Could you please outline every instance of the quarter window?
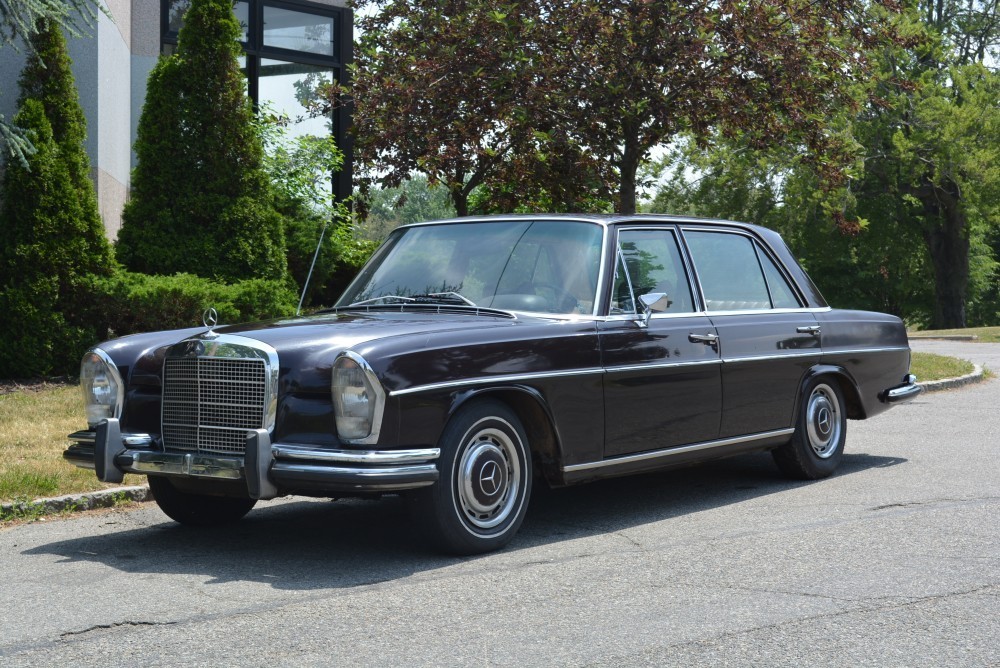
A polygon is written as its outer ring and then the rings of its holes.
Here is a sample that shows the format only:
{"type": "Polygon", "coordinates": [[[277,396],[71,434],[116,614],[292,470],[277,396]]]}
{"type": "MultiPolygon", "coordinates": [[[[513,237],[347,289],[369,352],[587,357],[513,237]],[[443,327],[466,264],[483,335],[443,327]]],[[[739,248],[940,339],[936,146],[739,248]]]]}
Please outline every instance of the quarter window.
{"type": "Polygon", "coordinates": [[[774,308],[798,308],[802,306],[794,292],[772,260],[758,247],[758,250],[774,308]]]}

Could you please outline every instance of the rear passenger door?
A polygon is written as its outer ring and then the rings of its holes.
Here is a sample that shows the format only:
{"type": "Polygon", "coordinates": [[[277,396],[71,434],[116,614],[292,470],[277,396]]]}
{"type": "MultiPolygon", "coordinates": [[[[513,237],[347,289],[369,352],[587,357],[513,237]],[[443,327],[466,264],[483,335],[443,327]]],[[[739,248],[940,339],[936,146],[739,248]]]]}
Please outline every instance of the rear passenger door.
{"type": "Polygon", "coordinates": [[[708,315],[717,330],[722,361],[723,408],[719,438],[726,438],[791,428],[798,391],[805,372],[821,358],[820,331],[814,314],[803,306],[804,302],[776,260],[756,238],[745,231],[685,228],[683,234],[693,262],[708,315]]]}

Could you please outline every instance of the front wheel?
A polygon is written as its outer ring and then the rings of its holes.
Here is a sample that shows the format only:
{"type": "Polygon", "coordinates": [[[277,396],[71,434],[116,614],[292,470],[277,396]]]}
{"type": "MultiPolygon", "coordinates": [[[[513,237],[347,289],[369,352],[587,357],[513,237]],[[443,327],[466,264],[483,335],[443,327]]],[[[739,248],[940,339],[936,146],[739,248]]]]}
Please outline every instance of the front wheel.
{"type": "Polygon", "coordinates": [[[794,434],[788,443],[772,451],[774,459],[781,471],[788,477],[811,480],[827,477],[833,473],[842,457],[846,438],[846,417],[842,392],[835,381],[823,377],[810,380],[805,389],[794,434]]]}
{"type": "Polygon", "coordinates": [[[242,518],[252,509],[257,501],[248,497],[231,497],[207,495],[180,491],[168,477],[150,475],[148,479],[149,486],[155,501],[162,511],[173,520],[188,526],[217,526],[232,523],[242,518]]]}
{"type": "Polygon", "coordinates": [[[503,403],[483,399],[461,409],[447,425],[440,440],[440,478],[438,484],[415,492],[415,509],[418,519],[434,542],[447,551],[459,554],[477,554],[499,549],[511,541],[524,519],[532,482],[531,455],[523,427],[515,414],[503,403]]]}

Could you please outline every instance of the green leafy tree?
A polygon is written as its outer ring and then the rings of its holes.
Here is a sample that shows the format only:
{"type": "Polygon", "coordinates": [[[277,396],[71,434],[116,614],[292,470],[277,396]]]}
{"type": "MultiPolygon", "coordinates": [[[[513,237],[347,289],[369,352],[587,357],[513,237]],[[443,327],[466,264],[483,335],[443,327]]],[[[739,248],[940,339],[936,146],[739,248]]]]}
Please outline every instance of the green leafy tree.
{"type": "Polygon", "coordinates": [[[367,204],[367,216],[361,229],[366,238],[381,241],[397,226],[431,220],[453,218],[456,214],[449,192],[443,187],[430,185],[426,176],[419,174],[415,174],[395,188],[377,189],[371,190],[367,204]]]}
{"type": "Polygon", "coordinates": [[[808,0],[750,3],[737,1],[677,0],[660,2],[548,0],[545,51],[551,61],[543,72],[560,80],[558,106],[574,136],[617,171],[618,208],[627,214],[636,211],[637,174],[655,146],[666,144],[685,131],[703,142],[717,132],[759,149],[779,143],[802,146],[802,152],[830,184],[841,183],[855,144],[825,121],[840,107],[858,105],[865,91],[857,82],[870,76],[872,50],[898,38],[893,21],[898,2],[846,0],[819,3],[808,0]]]}
{"type": "Polygon", "coordinates": [[[869,148],[864,180],[857,187],[859,200],[877,200],[887,191],[897,194],[896,218],[922,237],[933,272],[934,300],[930,321],[931,326],[949,328],[967,326],[970,288],[977,293],[991,280],[996,258],[990,258],[986,239],[1000,223],[1000,167],[1000,77],[988,67],[996,65],[1000,40],[1000,9],[997,2],[938,0],[917,2],[916,11],[928,38],[922,47],[909,52],[887,54],[883,67],[899,86],[885,89],[881,107],[871,110],[861,118],[860,129],[869,148]]]}
{"type": "MultiPolygon", "coordinates": [[[[16,47],[18,41],[28,41],[42,26],[55,25],[75,35],[79,34],[83,24],[89,24],[96,18],[98,9],[105,11],[99,0],[0,0],[0,46],[13,43],[16,47]]],[[[27,157],[34,149],[29,137],[15,125],[8,124],[0,113],[0,148],[23,166],[27,164],[27,157]]]]}
{"type": "Polygon", "coordinates": [[[688,145],[667,171],[670,175],[651,207],[759,221],[782,231],[829,298],[838,304],[892,311],[917,324],[958,328],[970,322],[995,324],[999,316],[996,246],[1000,227],[1000,91],[997,73],[988,66],[996,63],[1000,16],[996,2],[919,2],[906,17],[905,33],[924,36],[909,49],[886,48],[879,57],[878,86],[869,102],[856,110],[842,108],[835,123],[849,130],[862,149],[850,181],[837,192],[822,192],[815,168],[786,146],[764,152],[738,137],[720,140],[707,153],[688,145]]]}
{"type": "MultiPolygon", "coordinates": [[[[529,35],[536,23],[540,8],[536,2],[499,3],[487,0],[442,3],[435,0],[363,0],[359,4],[360,37],[355,51],[356,65],[350,93],[354,103],[355,153],[360,168],[367,169],[368,179],[385,188],[398,187],[416,171],[426,175],[431,185],[441,185],[449,192],[458,216],[468,215],[470,193],[511,163],[510,158],[526,148],[531,141],[530,122],[523,117],[527,99],[538,91],[532,76],[529,35]]],[[[335,85],[327,88],[328,100],[333,104],[343,103],[344,91],[335,85]]]]}
{"type": "Polygon", "coordinates": [[[451,190],[459,216],[468,213],[468,197],[479,185],[503,194],[505,182],[524,197],[519,203],[505,198],[504,207],[521,206],[545,192],[551,205],[586,205],[572,186],[590,178],[616,192],[619,211],[635,212],[638,170],[654,148],[687,131],[704,140],[717,130],[761,147],[780,140],[798,143],[831,184],[840,183],[854,144],[824,122],[832,110],[846,104],[859,104],[865,89],[857,83],[869,77],[871,49],[897,38],[893,24],[896,0],[839,0],[823,3],[807,0],[754,3],[736,1],[678,0],[659,2],[564,0],[487,1],[452,3],[373,0],[366,2],[353,89],[359,154],[385,185],[396,185],[416,170],[451,190]]]}
{"type": "Polygon", "coordinates": [[[174,56],[162,57],[150,75],[136,143],[137,165],[133,173],[131,198],[125,208],[117,245],[119,259],[131,270],[154,274],[185,273],[226,280],[249,278],[283,279],[287,274],[281,215],[274,209],[270,183],[263,165],[263,142],[254,118],[238,62],[240,29],[229,0],[191,0],[174,56]]]}
{"type": "Polygon", "coordinates": [[[86,122],[72,72],[72,64],[63,32],[54,21],[42,21],[30,40],[30,52],[20,77],[20,103],[32,98],[41,102],[54,141],[59,149],[60,159],[66,167],[79,205],[79,219],[72,224],[79,237],[75,272],[108,275],[112,269],[111,249],[106,239],[93,184],[91,180],[89,159],[85,150],[86,122]]]}

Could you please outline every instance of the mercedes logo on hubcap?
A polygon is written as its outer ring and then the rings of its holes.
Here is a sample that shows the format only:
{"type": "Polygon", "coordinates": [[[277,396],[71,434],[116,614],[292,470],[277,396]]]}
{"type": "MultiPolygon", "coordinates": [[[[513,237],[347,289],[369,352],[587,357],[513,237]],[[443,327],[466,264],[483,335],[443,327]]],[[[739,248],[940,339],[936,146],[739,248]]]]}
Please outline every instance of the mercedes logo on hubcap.
{"type": "Polygon", "coordinates": [[[481,489],[486,495],[491,497],[495,495],[499,492],[502,481],[502,475],[498,463],[492,460],[486,462],[480,471],[479,482],[481,489]]]}
{"type": "Polygon", "coordinates": [[[820,432],[827,435],[831,429],[831,417],[829,409],[825,408],[822,408],[817,415],[817,426],[820,432]]]}

